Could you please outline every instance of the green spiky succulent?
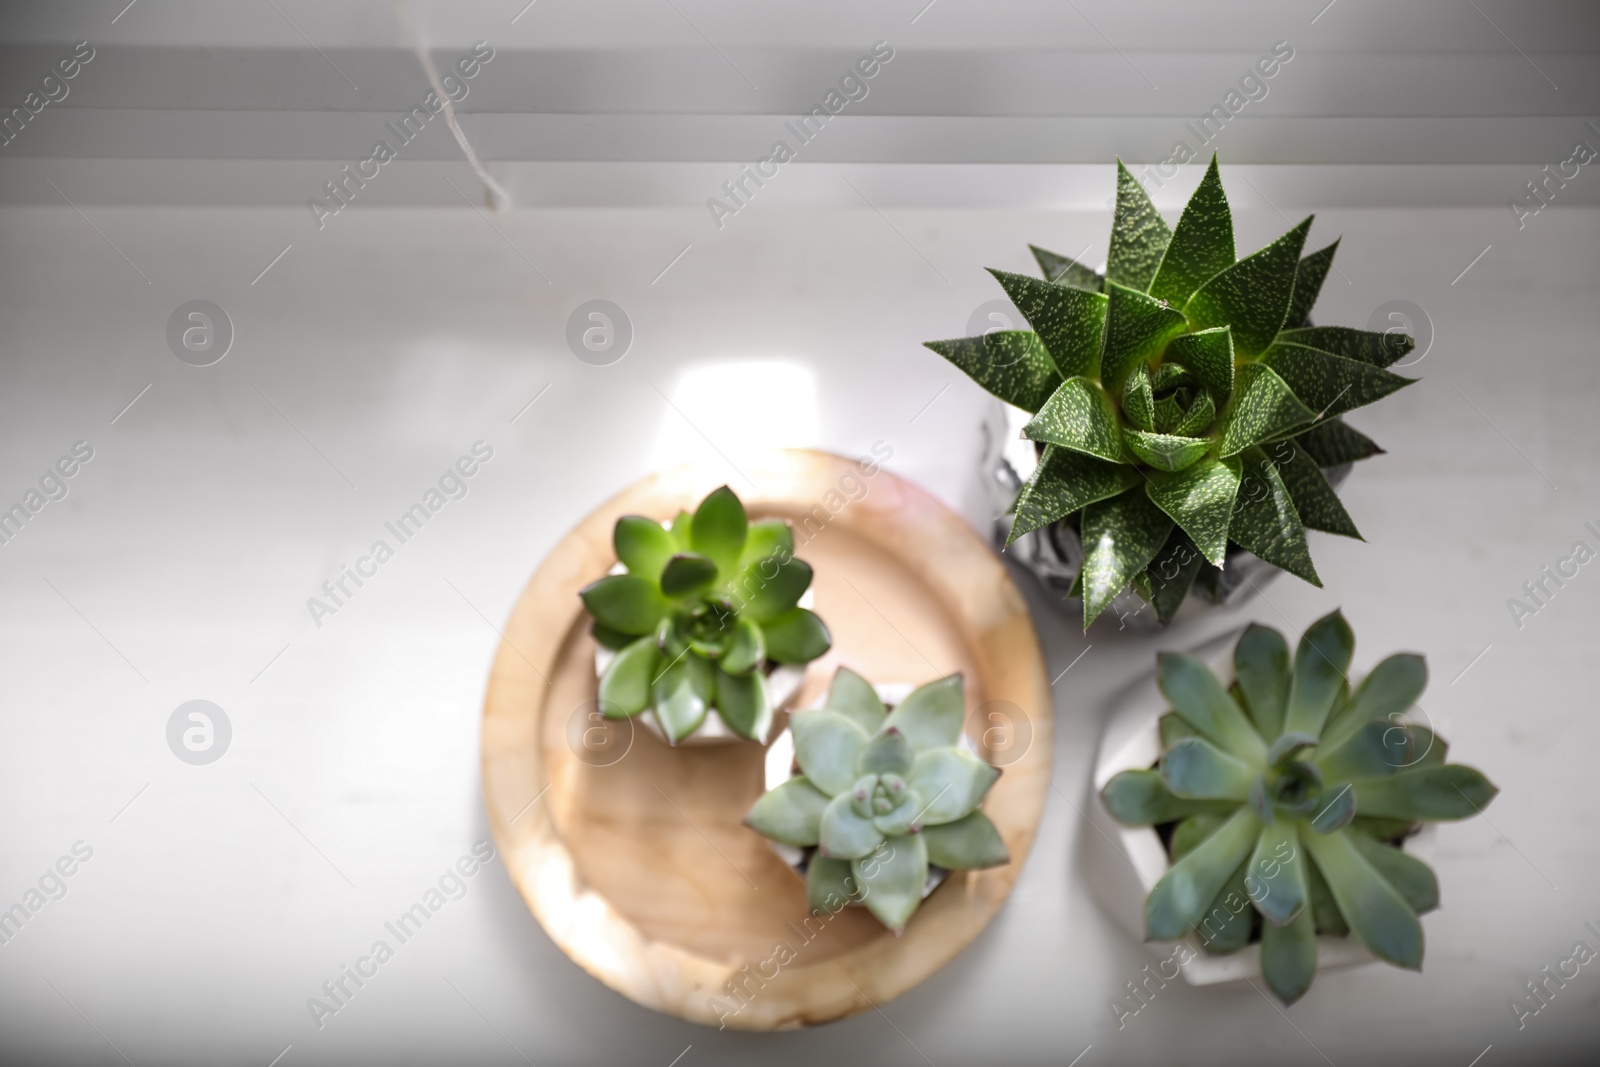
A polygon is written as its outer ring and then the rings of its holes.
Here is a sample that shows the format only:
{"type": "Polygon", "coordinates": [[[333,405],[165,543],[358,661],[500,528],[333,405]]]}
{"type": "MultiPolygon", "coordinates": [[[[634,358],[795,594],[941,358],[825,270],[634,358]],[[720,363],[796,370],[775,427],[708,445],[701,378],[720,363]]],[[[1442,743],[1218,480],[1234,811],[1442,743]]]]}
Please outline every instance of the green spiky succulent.
{"type": "Polygon", "coordinates": [[[1055,253],[1032,249],[1046,279],[990,270],[1033,329],[994,331],[978,337],[927,343],[994,395],[1034,415],[1023,433],[1043,449],[1036,470],[1016,500],[1009,540],[1058,521],[1071,523],[1086,553],[1072,593],[1083,597],[1085,629],[1129,584],[1168,622],[1195,584],[1214,586],[1231,544],[1319,586],[1306,541],[1306,528],[1361,537],[1323,472],[1383,451],[1339,418],[1412,382],[1386,369],[1414,346],[1407,336],[1309,325],[1309,315],[1339,242],[1301,258],[1310,217],[1273,243],[1236,263],[1232,217],[1214,159],[1174,230],[1169,230],[1137,180],[1118,162],[1117,202],[1105,276],[1055,253]]]}
{"type": "Polygon", "coordinates": [[[1355,936],[1378,958],[1408,969],[1421,969],[1424,935],[1417,915],[1438,906],[1438,885],[1432,869],[1400,848],[1400,841],[1424,821],[1461,819],[1480,812],[1498,791],[1477,769],[1445,762],[1446,744],[1429,729],[1401,720],[1426,685],[1426,663],[1420,655],[1398,654],[1381,661],[1352,692],[1347,677],[1355,638],[1337,610],[1309,626],[1292,658],[1280,632],[1252,624],[1234,647],[1235,684],[1227,689],[1203,663],[1191,656],[1164,654],[1159,658],[1158,683],[1174,710],[1162,717],[1160,770],[1124,770],[1109,781],[1101,794],[1109,811],[1124,824],[1169,828],[1172,865],[1145,900],[1145,928],[1151,940],[1177,940],[1193,928],[1209,952],[1235,952],[1251,940],[1257,913],[1263,978],[1281,1000],[1292,1003],[1309,989],[1317,964],[1317,935],[1355,936]]]}
{"type": "Polygon", "coordinates": [[[849,901],[859,901],[888,928],[898,935],[921,902],[930,864],[947,869],[978,869],[1009,863],[1009,853],[994,824],[978,807],[1001,772],[959,746],[965,707],[961,675],[949,676],[919,687],[889,712],[867,680],[843,667],[835,674],[824,708],[794,713],[791,722],[800,774],[760,797],[746,817],[746,824],[774,841],[800,848],[816,847],[806,872],[808,899],[813,910],[835,911],[849,901]]]}
{"type": "Polygon", "coordinates": [[[812,567],[794,557],[793,529],[781,519],[750,523],[739,497],[724,485],[708,495],[693,514],[681,511],[669,529],[645,516],[624,516],[614,525],[614,546],[625,573],[609,575],[585,587],[579,594],[594,620],[593,633],[598,643],[617,652],[600,679],[598,696],[603,715],[620,719],[650,709],[670,742],[677,743],[698,729],[713,709],[739,737],[765,742],[774,716],[763,670],[767,665],[804,664],[828,652],[832,638],[818,615],[797,605],[813,579],[812,567]]]}

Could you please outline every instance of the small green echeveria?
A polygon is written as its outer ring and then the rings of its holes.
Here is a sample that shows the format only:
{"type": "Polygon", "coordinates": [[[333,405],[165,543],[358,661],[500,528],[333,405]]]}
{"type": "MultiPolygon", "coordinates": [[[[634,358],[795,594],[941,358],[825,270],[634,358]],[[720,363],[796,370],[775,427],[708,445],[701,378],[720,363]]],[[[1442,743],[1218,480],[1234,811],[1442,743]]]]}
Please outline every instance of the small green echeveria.
{"type": "Polygon", "coordinates": [[[1308,627],[1293,658],[1280,632],[1251,624],[1234,648],[1235,684],[1228,689],[1195,657],[1165,653],[1159,657],[1158,683],[1174,710],[1162,717],[1160,770],[1126,770],[1109,781],[1101,794],[1109,812],[1126,825],[1171,827],[1171,867],[1147,896],[1144,919],[1149,940],[1177,940],[1193,929],[1210,953],[1236,952],[1252,939],[1257,914],[1264,981],[1285,1004],[1297,1000],[1310,987],[1317,965],[1317,936],[1355,936],[1378,958],[1407,969],[1421,969],[1424,933],[1417,916],[1438,906],[1438,884],[1432,868],[1399,847],[1421,822],[1465,818],[1481,812],[1498,791],[1477,769],[1445,762],[1447,745],[1429,729],[1402,721],[1426,685],[1426,663],[1420,655],[1396,654],[1380,662],[1352,692],[1347,677],[1355,642],[1349,626],[1337,610],[1308,627]]]}
{"type": "Polygon", "coordinates": [[[1306,528],[1361,537],[1323,472],[1383,451],[1338,417],[1412,383],[1386,369],[1415,346],[1407,335],[1310,324],[1309,316],[1339,242],[1301,257],[1311,217],[1262,250],[1236,261],[1233,221],[1214,158],[1174,230],[1169,228],[1136,178],[1118,161],[1117,201],[1105,276],[1061,255],[1032,248],[1045,279],[990,270],[1033,329],[992,331],[983,336],[926,343],[998,398],[1033,415],[1023,433],[1042,448],[1038,466],[1016,500],[1009,540],[1054,523],[1069,522],[1080,536],[1086,555],[1072,592],[1084,598],[1084,629],[1130,584],[1168,622],[1192,588],[1213,591],[1231,543],[1315,585],[1321,584],[1307,547],[1306,528]]]}
{"type": "Polygon", "coordinates": [[[747,824],[768,838],[795,847],[816,847],[806,874],[810,907],[831,912],[849,901],[860,902],[892,932],[899,934],[921,902],[930,864],[950,870],[993,867],[1009,862],[1009,853],[994,824],[978,808],[1001,771],[958,746],[965,710],[961,675],[949,676],[919,687],[889,712],[870,684],[859,675],[842,667],[834,677],[824,708],[793,713],[791,722],[800,774],[760,797],[746,817],[747,824]]]}
{"type": "Polygon", "coordinates": [[[831,645],[830,633],[817,615],[797,604],[813,579],[812,567],[794,557],[793,531],[781,519],[750,523],[738,496],[725,485],[706,496],[693,515],[681,511],[669,529],[648,518],[630,515],[617,520],[613,544],[626,573],[608,575],[579,592],[594,621],[593,634],[599,643],[618,652],[600,679],[598,696],[603,715],[618,719],[651,710],[670,742],[675,744],[698,729],[713,708],[732,731],[749,740],[766,741],[773,715],[763,670],[766,664],[804,664],[825,654],[831,645]]]}

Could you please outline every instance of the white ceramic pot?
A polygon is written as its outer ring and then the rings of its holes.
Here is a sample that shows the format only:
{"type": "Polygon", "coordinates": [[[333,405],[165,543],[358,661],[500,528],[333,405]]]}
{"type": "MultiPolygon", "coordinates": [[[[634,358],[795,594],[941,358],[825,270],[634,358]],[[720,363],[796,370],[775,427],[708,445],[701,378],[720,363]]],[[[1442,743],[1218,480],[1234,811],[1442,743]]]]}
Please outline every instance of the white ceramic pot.
{"type": "MultiPolygon", "coordinates": [[[[1095,832],[1082,834],[1086,871],[1093,895],[1104,910],[1133,937],[1144,941],[1143,902],[1171,865],[1165,846],[1153,827],[1128,827],[1111,817],[1099,794],[1112,777],[1124,770],[1150,769],[1160,757],[1159,717],[1171,708],[1160,692],[1153,669],[1114,696],[1094,768],[1086,811],[1095,832]]],[[[1209,985],[1258,977],[1261,973],[1259,941],[1231,954],[1209,954],[1192,931],[1186,941],[1193,950],[1181,965],[1182,975],[1190,985],[1209,985]]],[[[1375,961],[1356,937],[1318,937],[1318,972],[1375,961]]],[[[1243,627],[1218,636],[1190,651],[1209,665],[1226,686],[1234,680],[1232,654],[1243,627]]],[[[1431,860],[1436,830],[1426,823],[1421,831],[1405,840],[1404,850],[1425,862],[1431,860]]],[[[1153,955],[1163,959],[1174,957],[1175,942],[1146,942],[1153,955]]]]}

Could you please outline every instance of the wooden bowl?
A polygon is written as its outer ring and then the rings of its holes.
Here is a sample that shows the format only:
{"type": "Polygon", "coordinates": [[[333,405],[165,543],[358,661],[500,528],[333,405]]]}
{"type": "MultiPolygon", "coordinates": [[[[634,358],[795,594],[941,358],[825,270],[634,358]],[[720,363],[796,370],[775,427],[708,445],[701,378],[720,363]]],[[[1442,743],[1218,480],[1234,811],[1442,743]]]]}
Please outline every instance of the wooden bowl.
{"type": "Polygon", "coordinates": [[[955,873],[926,900],[898,939],[859,908],[817,918],[808,911],[803,882],[741,819],[763,789],[763,748],[754,744],[672,749],[629,721],[613,722],[596,716],[592,642],[577,591],[612,566],[611,527],[623,513],[667,519],[728,479],[721,467],[691,466],[645,478],[589,515],[557,545],[534,575],[512,611],[493,665],[483,722],[483,775],[488,813],[502,861],[548,935],[586,971],[639,1004],[698,1023],[758,1031],[821,1024],[882,1004],[924,980],[976,937],[1007,897],[1028,854],[1045,805],[1052,760],[1052,706],[1038,642],[1025,603],[1002,565],[965,521],[918,488],[873,465],[813,451],[782,451],[742,465],[754,485],[735,484],[752,518],[785,518],[796,528],[796,555],[815,567],[816,609],[833,631],[834,649],[812,665],[798,706],[823,692],[836,665],[847,664],[871,680],[923,682],[960,670],[965,676],[969,735],[982,755],[1005,769],[984,805],[1009,847],[1012,863],[992,870],[955,873]]]}

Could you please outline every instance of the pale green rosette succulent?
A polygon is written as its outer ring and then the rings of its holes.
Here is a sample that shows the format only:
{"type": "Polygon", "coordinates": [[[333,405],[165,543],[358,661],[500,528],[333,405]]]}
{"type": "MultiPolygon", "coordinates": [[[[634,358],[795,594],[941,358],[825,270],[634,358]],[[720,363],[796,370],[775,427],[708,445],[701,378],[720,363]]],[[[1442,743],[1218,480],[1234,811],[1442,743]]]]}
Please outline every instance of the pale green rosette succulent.
{"type": "Polygon", "coordinates": [[[959,745],[965,708],[961,675],[954,675],[920,686],[890,711],[865,678],[843,667],[835,675],[824,707],[795,713],[790,720],[800,773],[761,797],[746,816],[746,824],[770,839],[797,848],[816,848],[806,872],[808,899],[813,910],[834,911],[843,900],[861,903],[889,929],[898,935],[921,903],[930,865],[949,870],[988,868],[1009,862],[1009,853],[996,827],[978,807],[1001,772],[959,745]]]}

